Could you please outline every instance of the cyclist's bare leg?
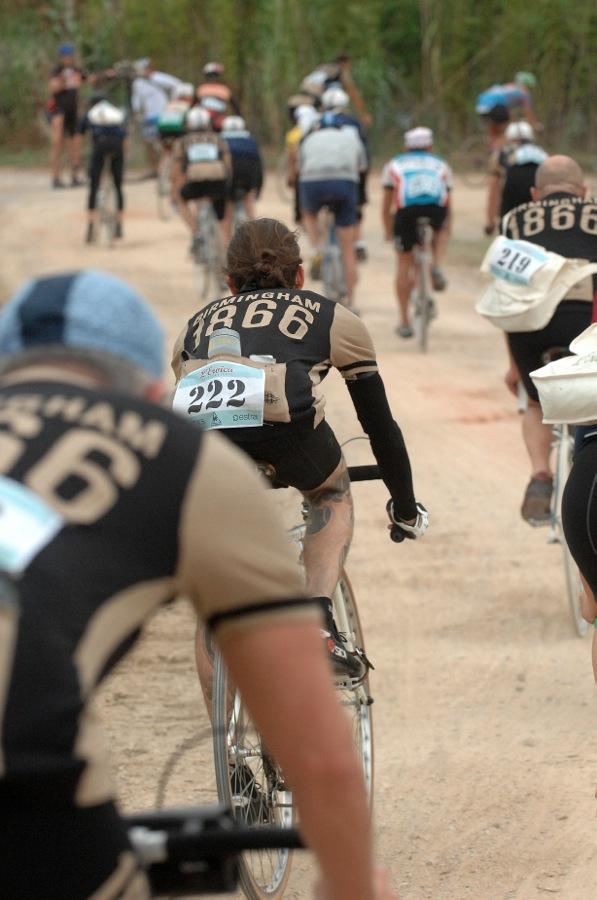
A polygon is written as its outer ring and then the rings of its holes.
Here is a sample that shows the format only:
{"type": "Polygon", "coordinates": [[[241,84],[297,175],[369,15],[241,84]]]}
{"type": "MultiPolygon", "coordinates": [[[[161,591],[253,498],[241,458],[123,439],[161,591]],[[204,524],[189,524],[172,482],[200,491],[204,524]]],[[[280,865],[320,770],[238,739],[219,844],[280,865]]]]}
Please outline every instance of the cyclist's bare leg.
{"type": "Polygon", "coordinates": [[[221,249],[224,252],[228,246],[231,237],[232,225],[232,205],[227,202],[224,218],[217,221],[220,241],[221,249]]]}
{"type": "Polygon", "coordinates": [[[401,326],[409,326],[409,305],[411,293],[415,283],[415,269],[413,255],[412,251],[397,251],[396,292],[398,302],[400,323],[401,326]]]}
{"type": "Polygon", "coordinates": [[[337,234],[341,252],[346,280],[347,296],[346,306],[351,307],[354,301],[354,293],[357,277],[356,257],[355,252],[356,229],[353,225],[346,227],[336,227],[337,234]]]}
{"type": "Polygon", "coordinates": [[[537,402],[529,398],[527,407],[522,416],[522,430],[525,443],[531,462],[532,475],[542,472],[550,474],[550,463],[552,436],[552,430],[551,426],[543,424],[541,407],[537,402]]]}
{"type": "Polygon", "coordinates": [[[60,114],[56,114],[51,119],[51,143],[50,158],[51,174],[53,179],[57,179],[60,174],[60,158],[64,140],[64,132],[63,130],[64,116],[60,114]]]}
{"type": "Polygon", "coordinates": [[[450,232],[451,224],[447,218],[443,226],[437,231],[432,232],[431,248],[432,256],[432,266],[441,268],[450,232]]]}
{"type": "Polygon", "coordinates": [[[303,558],[306,574],[308,595],[316,597],[332,597],[350,546],[353,532],[353,506],[350,488],[350,482],[344,458],[329,478],[315,490],[303,493],[309,508],[303,550],[303,558]]]}
{"type": "Polygon", "coordinates": [[[177,199],[178,208],[182,218],[193,235],[195,233],[197,220],[196,204],[194,203],[184,201],[179,195],[177,199]]]}
{"type": "Polygon", "coordinates": [[[254,219],[256,216],[256,190],[251,190],[244,195],[243,201],[246,213],[249,219],[254,219]]]}
{"type": "Polygon", "coordinates": [[[320,251],[323,246],[323,238],[320,227],[318,215],[302,209],[302,224],[307,234],[308,239],[312,249],[315,252],[320,251]]]}
{"type": "Polygon", "coordinates": [[[202,623],[198,618],[197,623],[195,647],[196,665],[198,675],[201,688],[210,720],[212,715],[214,650],[212,642],[208,632],[202,623]]]}

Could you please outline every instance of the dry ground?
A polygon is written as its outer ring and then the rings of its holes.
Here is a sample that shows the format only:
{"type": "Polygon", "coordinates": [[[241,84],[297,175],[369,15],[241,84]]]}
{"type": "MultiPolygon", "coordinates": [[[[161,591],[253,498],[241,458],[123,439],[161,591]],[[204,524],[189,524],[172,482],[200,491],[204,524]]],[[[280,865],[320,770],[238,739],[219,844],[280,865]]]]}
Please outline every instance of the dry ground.
{"type": "MultiPolygon", "coordinates": [[[[596,896],[597,862],[594,784],[597,774],[596,720],[588,643],[573,636],[567,611],[559,548],[547,545],[545,531],[529,529],[517,511],[528,474],[514,403],[501,382],[505,364],[502,336],[478,318],[472,307],[481,287],[477,267],[486,243],[481,237],[483,192],[456,185],[454,237],[447,267],[449,288],[442,298],[427,357],[395,336],[391,248],[381,242],[378,190],[374,178],[367,220],[370,260],[362,269],[358,303],[375,340],[392,407],[404,430],[412,458],[418,495],[429,507],[432,525],[425,541],[392,546],[385,531],[384,492],[381,486],[355,485],[356,531],[349,566],[365,622],[370,656],[375,664],[376,781],[375,812],[378,855],[389,867],[403,900],[527,899],[556,894],[564,900],[590,900],[596,896]]],[[[192,649],[193,619],[183,603],[160,612],[137,649],[108,681],[98,700],[106,725],[114,775],[125,808],[152,806],[163,767],[177,749],[191,748],[173,763],[166,790],[166,802],[199,802],[213,798],[209,730],[195,681],[192,649]]],[[[118,250],[83,245],[83,191],[50,192],[46,173],[0,170],[2,255],[0,300],[32,274],[84,266],[105,267],[129,279],[150,298],[172,339],[196,307],[182,224],[157,220],[152,183],[127,184],[128,213],[125,240],[118,250]]],[[[339,377],[328,378],[329,420],[342,440],[358,433],[357,421],[339,377]]],[[[288,898],[307,897],[312,863],[306,855],[297,860],[288,898]]],[[[260,206],[260,213],[288,217],[270,182],[260,206]]],[[[366,448],[352,444],[348,460],[365,462],[366,448]]]]}

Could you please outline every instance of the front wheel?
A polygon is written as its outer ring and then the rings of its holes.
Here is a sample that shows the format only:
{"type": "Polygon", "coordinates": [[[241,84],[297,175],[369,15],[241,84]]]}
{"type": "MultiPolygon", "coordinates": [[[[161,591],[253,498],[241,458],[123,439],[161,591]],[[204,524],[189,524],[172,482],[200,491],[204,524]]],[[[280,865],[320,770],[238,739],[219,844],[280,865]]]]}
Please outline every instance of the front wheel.
{"type": "MultiPolygon", "coordinates": [[[[291,792],[285,784],[283,774],[261,743],[261,739],[239,692],[229,679],[222,657],[217,653],[215,659],[213,697],[213,743],[217,790],[220,802],[232,809],[239,826],[270,826],[286,828],[292,827],[294,818],[291,792]]],[[[240,862],[240,883],[248,900],[263,900],[282,897],[290,874],[291,852],[287,849],[267,849],[244,852],[240,862]]]]}
{"type": "MultiPolygon", "coordinates": [[[[373,702],[370,691],[369,674],[357,686],[352,686],[336,683],[340,701],[350,720],[355,748],[360,758],[370,802],[372,803],[374,767],[372,709],[373,702]]],[[[334,594],[333,603],[333,613],[338,630],[346,639],[348,648],[352,651],[360,651],[365,655],[365,642],[355,597],[351,584],[345,571],[343,571],[334,594]]]]}

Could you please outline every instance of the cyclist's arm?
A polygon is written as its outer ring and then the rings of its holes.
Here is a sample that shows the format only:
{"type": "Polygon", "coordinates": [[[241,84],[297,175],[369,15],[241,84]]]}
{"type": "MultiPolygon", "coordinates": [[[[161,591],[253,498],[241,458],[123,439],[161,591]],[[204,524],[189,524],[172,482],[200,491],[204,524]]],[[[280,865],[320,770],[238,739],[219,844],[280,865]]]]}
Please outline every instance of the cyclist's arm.
{"type": "Polygon", "coordinates": [[[341,83],[348,94],[352,103],[359,114],[365,126],[370,126],[372,122],[372,118],[368,110],[360,92],[349,73],[344,71],[341,77],[341,83]]]}
{"type": "Polygon", "coordinates": [[[488,186],[486,216],[486,224],[487,230],[494,229],[498,221],[502,184],[502,171],[499,162],[499,153],[495,153],[490,163],[488,178],[488,186]]]}
{"type": "Polygon", "coordinates": [[[391,240],[393,231],[392,212],[394,192],[395,188],[389,170],[389,166],[387,165],[383,168],[382,177],[383,194],[382,209],[382,223],[386,240],[391,240]]]}
{"type": "Polygon", "coordinates": [[[338,304],[334,311],[334,319],[331,331],[331,347],[330,358],[333,365],[337,367],[344,378],[360,423],[369,438],[373,452],[393,502],[395,512],[401,519],[410,521],[418,515],[413,488],[411,466],[401,430],[393,418],[388,402],[383,382],[378,372],[375,351],[370,335],[361,320],[338,304]]]}
{"type": "Polygon", "coordinates": [[[201,456],[185,501],[181,525],[180,582],[207,621],[266,743],[288,777],[300,814],[301,828],[323,871],[330,899],[340,900],[373,898],[369,814],[361,767],[353,749],[351,733],[335,693],[320,633],[321,613],[318,606],[303,597],[302,578],[290,544],[250,461],[225,440],[212,433],[204,437],[201,456]]]}

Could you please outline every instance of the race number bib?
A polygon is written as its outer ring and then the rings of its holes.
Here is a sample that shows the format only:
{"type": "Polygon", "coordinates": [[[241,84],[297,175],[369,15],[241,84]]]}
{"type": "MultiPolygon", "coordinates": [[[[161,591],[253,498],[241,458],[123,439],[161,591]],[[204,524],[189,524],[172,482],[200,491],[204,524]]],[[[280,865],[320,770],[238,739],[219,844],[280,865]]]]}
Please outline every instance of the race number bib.
{"type": "Polygon", "coordinates": [[[432,203],[436,202],[440,195],[437,178],[433,174],[423,173],[408,176],[406,184],[406,195],[407,201],[423,198],[427,198],[432,203]]]}
{"type": "Polygon", "coordinates": [[[63,518],[42,501],[33,491],[18,482],[0,475],[0,569],[15,575],[22,573],[31,561],[54,537],[60,530],[64,522],[63,518]]]}
{"type": "Polygon", "coordinates": [[[549,256],[543,249],[528,242],[514,240],[507,238],[501,238],[495,242],[489,261],[489,270],[494,277],[516,284],[527,285],[531,282],[535,273],[547,263],[549,256]]]}
{"type": "Polygon", "coordinates": [[[265,385],[265,372],[236,362],[218,361],[204,366],[186,375],[180,382],[176,390],[173,405],[175,410],[197,422],[206,429],[257,427],[263,425],[265,385]]]}
{"type": "Polygon", "coordinates": [[[209,143],[193,143],[187,147],[187,158],[189,163],[196,163],[217,161],[218,157],[218,148],[215,144],[209,143]]]}

